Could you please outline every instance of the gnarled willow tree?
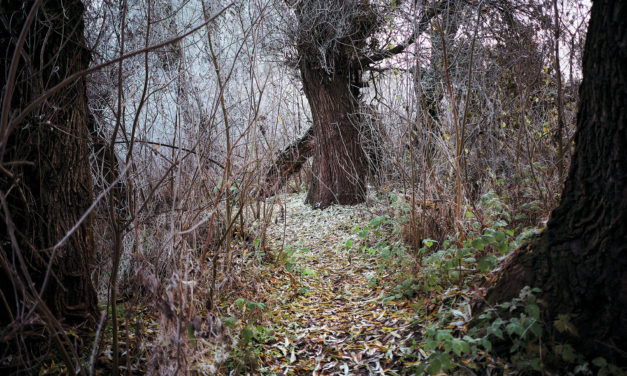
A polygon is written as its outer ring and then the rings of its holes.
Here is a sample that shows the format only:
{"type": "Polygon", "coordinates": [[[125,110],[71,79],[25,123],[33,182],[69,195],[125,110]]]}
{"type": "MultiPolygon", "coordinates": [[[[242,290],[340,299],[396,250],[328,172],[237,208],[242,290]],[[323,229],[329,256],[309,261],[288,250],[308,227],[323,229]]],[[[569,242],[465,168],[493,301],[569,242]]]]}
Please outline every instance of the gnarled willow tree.
{"type": "Polygon", "coordinates": [[[364,201],[366,192],[365,177],[367,170],[366,158],[359,141],[359,91],[361,87],[361,73],[364,68],[361,62],[367,39],[375,33],[381,22],[379,13],[373,5],[366,1],[334,0],[319,0],[297,3],[294,10],[298,25],[296,45],[299,55],[299,65],[304,91],[310,105],[314,124],[313,177],[306,201],[314,207],[324,208],[333,203],[354,204],[364,201]]]}
{"type": "Polygon", "coordinates": [[[289,174],[299,169],[303,161],[302,151],[313,155],[312,178],[306,201],[315,208],[325,208],[332,204],[356,204],[364,201],[366,196],[366,178],[369,170],[367,150],[364,146],[364,138],[371,138],[367,143],[376,140],[376,135],[369,135],[363,129],[364,106],[360,102],[360,91],[364,86],[363,73],[376,67],[377,63],[403,52],[427,29],[432,18],[451,7],[458,0],[444,0],[423,4],[420,18],[416,19],[405,40],[390,47],[393,33],[387,30],[384,43],[380,43],[376,37],[378,32],[393,19],[392,14],[398,7],[388,2],[361,0],[313,0],[309,1],[287,1],[293,17],[288,21],[288,35],[297,52],[297,67],[301,76],[304,93],[308,100],[313,118],[313,148],[303,148],[301,140],[283,150],[293,154],[292,160],[281,153],[274,167],[270,169],[266,181],[269,186],[260,193],[265,196],[275,193],[276,189],[289,174]]]}

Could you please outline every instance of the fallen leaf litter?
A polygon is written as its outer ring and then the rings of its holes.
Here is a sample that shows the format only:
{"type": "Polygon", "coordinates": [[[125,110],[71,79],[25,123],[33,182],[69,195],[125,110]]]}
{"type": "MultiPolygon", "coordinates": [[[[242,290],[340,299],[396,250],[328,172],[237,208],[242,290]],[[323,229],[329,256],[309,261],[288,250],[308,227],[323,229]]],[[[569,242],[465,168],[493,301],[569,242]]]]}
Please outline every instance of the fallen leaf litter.
{"type": "Polygon", "coordinates": [[[264,344],[261,371],[267,374],[358,375],[392,374],[402,372],[401,358],[410,350],[404,345],[416,335],[410,328],[414,312],[407,301],[384,301],[385,293],[380,287],[369,285],[368,279],[381,271],[374,259],[361,253],[356,247],[345,247],[348,238],[355,244],[360,240],[352,230],[356,225],[364,226],[386,207],[381,203],[329,207],[324,210],[314,210],[304,203],[304,194],[281,196],[283,215],[279,215],[268,230],[270,248],[292,247],[294,260],[300,267],[291,273],[301,287],[297,292],[289,277],[277,279],[273,294],[276,305],[270,314],[275,333],[274,341],[264,344]]]}

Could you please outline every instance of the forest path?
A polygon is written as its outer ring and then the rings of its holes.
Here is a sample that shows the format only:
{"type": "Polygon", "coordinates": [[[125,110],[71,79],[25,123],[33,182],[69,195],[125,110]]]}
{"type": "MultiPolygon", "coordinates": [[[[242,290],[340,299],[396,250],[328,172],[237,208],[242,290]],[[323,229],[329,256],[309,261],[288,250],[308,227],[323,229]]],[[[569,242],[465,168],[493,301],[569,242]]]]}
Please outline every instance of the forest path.
{"type": "Polygon", "coordinates": [[[268,230],[271,248],[287,250],[282,254],[286,272],[273,276],[272,307],[269,314],[274,330],[274,341],[265,344],[262,356],[262,369],[265,374],[289,375],[367,375],[400,373],[404,365],[401,359],[409,350],[403,343],[410,343],[416,331],[410,329],[413,312],[408,301],[388,301],[384,299],[388,294],[380,287],[389,276],[374,255],[359,250],[355,245],[347,247],[347,240],[358,245],[359,238],[353,229],[357,226],[363,228],[385,208],[379,204],[344,207],[336,206],[323,210],[313,210],[304,204],[304,195],[281,196],[285,219],[281,214],[268,230]]]}

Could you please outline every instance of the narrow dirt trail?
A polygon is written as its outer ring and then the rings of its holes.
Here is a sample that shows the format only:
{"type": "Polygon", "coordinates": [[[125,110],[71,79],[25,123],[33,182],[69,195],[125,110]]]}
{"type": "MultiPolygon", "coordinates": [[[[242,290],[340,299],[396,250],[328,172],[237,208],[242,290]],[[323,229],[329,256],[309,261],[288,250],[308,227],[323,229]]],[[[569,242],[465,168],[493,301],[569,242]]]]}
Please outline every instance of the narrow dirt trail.
{"type": "Polygon", "coordinates": [[[290,375],[353,375],[400,374],[405,366],[402,361],[403,355],[410,350],[403,345],[410,342],[416,332],[410,329],[413,312],[407,301],[385,301],[386,293],[376,281],[387,280],[386,271],[377,264],[376,255],[365,254],[355,247],[346,247],[347,240],[357,243],[359,238],[352,230],[356,225],[364,226],[381,211],[382,207],[361,205],[350,207],[332,207],[323,211],[311,209],[303,204],[303,195],[283,196],[285,211],[285,222],[280,217],[269,230],[272,249],[286,249],[285,264],[290,271],[274,276],[272,297],[275,303],[270,315],[275,332],[275,341],[266,344],[262,359],[263,374],[290,375]]]}

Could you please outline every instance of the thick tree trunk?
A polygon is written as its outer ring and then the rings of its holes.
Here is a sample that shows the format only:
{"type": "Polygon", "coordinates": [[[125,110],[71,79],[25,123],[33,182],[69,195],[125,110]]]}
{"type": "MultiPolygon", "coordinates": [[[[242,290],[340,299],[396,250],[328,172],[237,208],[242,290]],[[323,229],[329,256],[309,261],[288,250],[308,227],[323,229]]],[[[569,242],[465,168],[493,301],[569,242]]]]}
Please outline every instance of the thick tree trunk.
{"type": "Polygon", "coordinates": [[[580,90],[580,106],[577,120],[576,147],[560,205],[553,212],[547,228],[535,242],[513,254],[504,267],[501,277],[486,297],[488,304],[510,300],[526,285],[543,289],[542,297],[547,304],[548,330],[553,329],[550,323],[560,314],[570,314],[579,336],[568,339],[581,353],[591,356],[601,356],[620,365],[627,365],[627,203],[627,89],[627,32],[625,20],[627,16],[627,3],[623,1],[597,0],[593,5],[584,54],[583,71],[584,78],[580,90]]]}
{"type": "MultiPolygon", "coordinates": [[[[295,140],[279,152],[266,174],[264,185],[259,192],[258,197],[262,199],[275,195],[285,184],[291,176],[300,172],[304,164],[313,155],[315,144],[314,129],[312,125],[301,137],[295,140]]],[[[381,177],[381,166],[384,158],[383,143],[383,130],[375,110],[366,106],[362,105],[359,117],[361,121],[359,135],[359,141],[367,161],[368,171],[373,184],[378,184],[381,177]]]]}
{"type": "MultiPolygon", "coordinates": [[[[303,60],[300,65],[305,94],[311,107],[314,124],[314,137],[316,141],[314,145],[312,172],[312,179],[306,202],[314,207],[323,209],[333,204],[350,205],[364,202],[366,197],[366,177],[368,172],[367,159],[361,144],[359,134],[358,89],[354,83],[359,81],[360,77],[357,70],[338,71],[331,75],[303,60]]],[[[337,67],[350,66],[349,62],[338,62],[337,67]]]]}
{"type": "Polygon", "coordinates": [[[366,177],[368,173],[367,159],[360,141],[361,118],[358,111],[360,90],[363,85],[361,74],[367,63],[362,63],[370,36],[374,35],[382,20],[376,6],[368,0],[318,0],[293,3],[296,20],[295,39],[304,91],[310,105],[313,121],[315,143],[313,155],[312,179],[306,201],[314,207],[323,209],[333,204],[356,204],[366,200],[366,177]]]}
{"type": "MultiPolygon", "coordinates": [[[[4,262],[0,290],[4,299],[0,301],[0,321],[7,323],[28,311],[34,295],[43,290],[42,297],[52,314],[68,322],[91,320],[97,315],[97,300],[90,276],[90,267],[94,246],[91,214],[81,219],[92,203],[92,181],[89,164],[88,125],[89,120],[84,77],[77,79],[49,98],[21,122],[14,125],[8,136],[2,128],[2,140],[6,149],[0,160],[3,171],[0,175],[0,191],[7,205],[1,212],[0,239],[4,262]],[[59,247],[55,247],[73,229],[72,233],[59,247]]],[[[89,53],[84,45],[83,24],[82,20],[84,8],[80,0],[43,1],[28,32],[14,82],[6,80],[18,37],[34,1],[1,1],[1,48],[9,58],[0,59],[0,68],[3,79],[3,100],[7,86],[15,88],[11,99],[8,120],[51,87],[61,82],[67,77],[88,67],[89,53]]]]}

